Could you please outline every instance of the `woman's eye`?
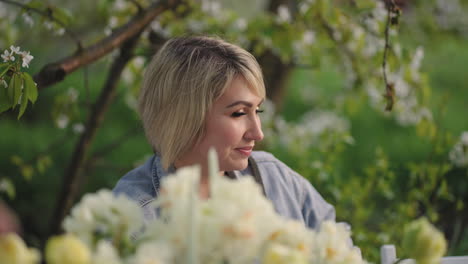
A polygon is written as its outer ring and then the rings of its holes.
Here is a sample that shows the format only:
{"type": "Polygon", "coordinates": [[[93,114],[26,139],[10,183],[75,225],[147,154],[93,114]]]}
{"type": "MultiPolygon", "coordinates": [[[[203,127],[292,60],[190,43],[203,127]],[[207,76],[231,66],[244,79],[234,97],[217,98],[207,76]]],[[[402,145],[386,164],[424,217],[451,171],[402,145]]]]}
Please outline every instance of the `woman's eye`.
{"type": "Polygon", "coordinates": [[[264,111],[265,110],[257,109],[256,111],[257,115],[259,113],[263,113],[264,111]]]}
{"type": "Polygon", "coordinates": [[[239,117],[247,114],[244,112],[235,112],[230,115],[233,117],[239,117]]]}

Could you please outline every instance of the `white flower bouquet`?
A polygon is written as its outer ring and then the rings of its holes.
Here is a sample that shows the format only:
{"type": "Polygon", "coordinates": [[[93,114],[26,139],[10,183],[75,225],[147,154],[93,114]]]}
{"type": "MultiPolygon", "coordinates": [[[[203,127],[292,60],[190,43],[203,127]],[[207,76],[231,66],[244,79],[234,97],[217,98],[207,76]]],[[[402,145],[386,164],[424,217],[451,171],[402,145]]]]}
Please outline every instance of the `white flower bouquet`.
{"type": "MultiPolygon", "coordinates": [[[[359,249],[351,246],[349,232],[345,226],[331,222],[322,223],[320,230],[312,230],[305,227],[302,223],[286,219],[276,214],[270,201],[264,197],[259,187],[250,176],[235,180],[217,176],[217,168],[215,155],[210,153],[210,198],[204,199],[198,195],[200,172],[198,167],[182,168],[175,174],[163,180],[160,196],[154,201],[154,207],[158,212],[159,217],[152,222],[144,223],[139,205],[123,196],[116,197],[107,189],[94,194],[85,195],[80,203],[74,207],[70,215],[63,221],[66,234],[51,238],[46,246],[45,259],[47,264],[85,264],[104,263],[115,264],[119,263],[137,264],[162,263],[173,264],[188,263],[192,264],[227,263],[231,264],[250,263],[289,263],[358,264],[366,262],[361,258],[359,249]]],[[[17,258],[10,256],[7,263],[38,263],[38,252],[29,250],[22,244],[21,252],[32,256],[17,258]]],[[[3,258],[0,253],[0,263],[4,263],[3,258]]]]}

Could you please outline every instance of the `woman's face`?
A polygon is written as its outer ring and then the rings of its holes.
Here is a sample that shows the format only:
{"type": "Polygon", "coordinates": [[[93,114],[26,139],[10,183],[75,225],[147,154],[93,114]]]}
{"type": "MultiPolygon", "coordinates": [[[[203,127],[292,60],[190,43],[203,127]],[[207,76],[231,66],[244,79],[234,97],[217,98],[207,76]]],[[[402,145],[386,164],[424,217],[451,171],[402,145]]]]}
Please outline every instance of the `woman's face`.
{"type": "Polygon", "coordinates": [[[195,146],[176,163],[176,167],[197,164],[202,164],[202,171],[206,165],[206,159],[208,151],[211,147],[215,148],[219,158],[220,171],[242,170],[246,168],[248,164],[248,159],[255,144],[255,142],[263,139],[263,134],[258,113],[260,105],[264,99],[258,96],[250,90],[243,78],[235,78],[231,84],[220,98],[214,102],[212,108],[207,114],[205,126],[205,134],[200,143],[195,146]]]}

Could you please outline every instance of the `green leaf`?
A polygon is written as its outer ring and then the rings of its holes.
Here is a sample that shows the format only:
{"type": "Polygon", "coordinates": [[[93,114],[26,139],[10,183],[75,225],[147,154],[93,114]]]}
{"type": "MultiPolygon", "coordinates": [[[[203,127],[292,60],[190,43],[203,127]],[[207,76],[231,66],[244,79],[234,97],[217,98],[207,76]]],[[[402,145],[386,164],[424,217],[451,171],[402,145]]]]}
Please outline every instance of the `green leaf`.
{"type": "Polygon", "coordinates": [[[27,5],[26,3],[26,7],[34,9],[38,9],[41,10],[45,9],[46,5],[44,2],[45,1],[37,0],[34,0],[30,1],[27,5]]]}
{"type": "Polygon", "coordinates": [[[38,92],[37,86],[33,79],[32,78],[28,73],[23,73],[24,79],[25,92],[27,96],[27,97],[33,104],[37,100],[38,92]]]}
{"type": "Polygon", "coordinates": [[[52,9],[53,13],[53,17],[62,23],[63,25],[68,26],[72,20],[72,16],[70,12],[67,10],[61,8],[55,7],[52,9]]]}
{"type": "Polygon", "coordinates": [[[375,8],[376,4],[376,1],[372,0],[359,0],[355,1],[357,7],[362,10],[363,9],[371,9],[375,8]]]}
{"type": "Polygon", "coordinates": [[[13,74],[12,78],[11,78],[9,86],[7,90],[8,92],[8,97],[13,108],[18,104],[19,98],[21,94],[21,88],[23,84],[23,80],[19,74],[13,74]]]}
{"type": "Polygon", "coordinates": [[[7,73],[10,67],[10,65],[8,64],[3,64],[5,65],[0,65],[0,77],[1,77],[7,73]]]}
{"type": "Polygon", "coordinates": [[[21,117],[24,113],[28,104],[28,98],[26,94],[24,92],[21,97],[19,113],[17,119],[20,119],[21,117]]]}
{"type": "Polygon", "coordinates": [[[14,185],[10,180],[6,178],[2,178],[1,180],[0,178],[0,193],[5,192],[10,199],[14,199],[16,194],[14,185]]]}
{"type": "Polygon", "coordinates": [[[8,92],[7,88],[5,88],[2,86],[0,86],[0,113],[1,113],[11,108],[12,106],[12,105],[9,99],[8,92]]]}

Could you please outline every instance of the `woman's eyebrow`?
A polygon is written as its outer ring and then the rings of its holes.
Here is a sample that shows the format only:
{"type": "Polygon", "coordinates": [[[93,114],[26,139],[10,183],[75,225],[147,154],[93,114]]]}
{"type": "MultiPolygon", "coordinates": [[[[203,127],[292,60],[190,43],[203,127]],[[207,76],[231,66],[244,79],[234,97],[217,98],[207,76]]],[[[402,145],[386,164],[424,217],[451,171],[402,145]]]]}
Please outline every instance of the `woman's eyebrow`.
{"type": "Polygon", "coordinates": [[[239,104],[244,105],[248,107],[253,107],[253,104],[247,101],[245,101],[239,100],[241,101],[236,101],[233,103],[232,103],[225,107],[228,108],[229,108],[239,105],[239,104]]]}
{"type": "MultiPolygon", "coordinates": [[[[251,108],[253,107],[253,104],[252,103],[247,101],[240,100],[238,101],[233,102],[235,103],[230,104],[225,108],[229,108],[239,105],[239,104],[244,105],[251,108]]],[[[262,99],[258,105],[261,105],[263,103],[264,99],[262,99]]]]}

